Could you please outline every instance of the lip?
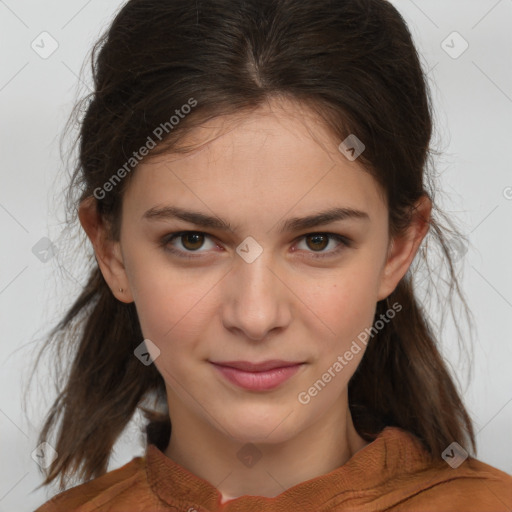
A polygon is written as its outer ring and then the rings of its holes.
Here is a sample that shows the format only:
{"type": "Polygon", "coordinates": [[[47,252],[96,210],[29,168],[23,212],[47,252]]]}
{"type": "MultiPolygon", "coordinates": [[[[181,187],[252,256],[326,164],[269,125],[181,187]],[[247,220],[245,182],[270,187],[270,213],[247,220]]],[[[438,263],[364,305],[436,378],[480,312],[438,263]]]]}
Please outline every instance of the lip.
{"type": "Polygon", "coordinates": [[[253,391],[264,391],[276,388],[294,375],[301,367],[305,363],[301,363],[278,360],[270,360],[259,363],[253,363],[245,361],[210,362],[221,375],[232,383],[242,388],[253,391]]]}

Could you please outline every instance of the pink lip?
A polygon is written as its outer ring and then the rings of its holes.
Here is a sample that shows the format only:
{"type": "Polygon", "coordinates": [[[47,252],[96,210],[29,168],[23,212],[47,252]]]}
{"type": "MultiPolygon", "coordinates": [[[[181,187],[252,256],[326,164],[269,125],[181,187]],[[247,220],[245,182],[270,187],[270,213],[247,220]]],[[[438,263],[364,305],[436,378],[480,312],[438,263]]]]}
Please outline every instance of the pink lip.
{"type": "Polygon", "coordinates": [[[226,379],[242,388],[254,391],[263,391],[275,388],[293,376],[299,369],[303,363],[299,363],[276,360],[273,360],[260,363],[253,363],[242,361],[218,362],[211,362],[213,365],[226,379]]]}

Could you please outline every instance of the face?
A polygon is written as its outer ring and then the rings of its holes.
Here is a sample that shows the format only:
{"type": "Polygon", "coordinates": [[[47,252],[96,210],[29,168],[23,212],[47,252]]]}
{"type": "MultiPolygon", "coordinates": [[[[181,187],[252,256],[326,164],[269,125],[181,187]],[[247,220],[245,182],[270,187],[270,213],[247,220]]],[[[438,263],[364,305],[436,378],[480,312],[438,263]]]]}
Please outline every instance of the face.
{"type": "Polygon", "coordinates": [[[130,295],[135,302],[144,336],[161,350],[154,363],[166,382],[171,419],[185,416],[244,442],[282,442],[347,406],[347,385],[365,351],[363,342],[350,360],[343,357],[361,332],[372,325],[377,301],[386,297],[395,288],[385,270],[388,247],[387,203],[374,179],[355,161],[350,161],[337,149],[339,144],[311,113],[290,102],[280,101],[240,118],[217,118],[191,134],[190,141],[204,143],[192,153],[162,156],[138,165],[123,199],[120,250],[130,295]],[[331,378],[315,393],[307,393],[330,368],[331,378]],[[323,212],[337,212],[336,218],[312,219],[323,212]],[[268,363],[267,367],[250,367],[246,364],[268,363]]]}

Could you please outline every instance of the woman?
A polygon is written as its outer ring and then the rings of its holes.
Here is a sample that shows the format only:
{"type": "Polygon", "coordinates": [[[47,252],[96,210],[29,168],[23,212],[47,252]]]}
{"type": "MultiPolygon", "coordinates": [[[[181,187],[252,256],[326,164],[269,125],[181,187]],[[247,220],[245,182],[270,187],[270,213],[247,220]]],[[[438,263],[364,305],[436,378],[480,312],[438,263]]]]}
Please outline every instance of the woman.
{"type": "Polygon", "coordinates": [[[48,416],[39,440],[46,441],[59,426],[53,460],[44,483],[77,477],[83,484],[64,491],[40,510],[178,511],[509,510],[512,505],[512,477],[469,456],[475,449],[473,426],[437,348],[437,341],[414,292],[411,265],[427,234],[440,242],[457,286],[442,225],[437,221],[427,171],[432,124],[429,92],[410,33],[396,9],[385,0],[310,1],[268,0],[232,1],[129,0],[93,52],[95,91],[86,103],[79,139],[79,159],[71,190],[80,189],[79,220],[93,247],[96,259],[86,288],[53,333],[61,343],[78,342],[69,377],[48,416]],[[150,419],[146,454],[106,474],[112,447],[139,407],[150,419]]]}

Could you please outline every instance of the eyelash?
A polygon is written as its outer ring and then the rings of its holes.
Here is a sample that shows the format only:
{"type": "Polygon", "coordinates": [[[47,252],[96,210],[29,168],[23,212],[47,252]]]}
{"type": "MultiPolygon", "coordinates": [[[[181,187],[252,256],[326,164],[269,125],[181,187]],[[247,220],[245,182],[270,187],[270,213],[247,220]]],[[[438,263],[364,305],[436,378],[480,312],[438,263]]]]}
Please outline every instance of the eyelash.
{"type": "MultiPolygon", "coordinates": [[[[178,232],[170,233],[161,239],[160,245],[167,251],[179,257],[190,259],[201,257],[203,257],[192,253],[196,251],[185,251],[177,250],[169,246],[170,242],[187,234],[197,234],[204,235],[209,238],[212,238],[207,233],[196,231],[182,231],[178,232]]],[[[312,252],[310,257],[316,259],[330,257],[336,255],[344,249],[352,246],[351,240],[341,235],[335,233],[323,232],[315,232],[302,235],[299,239],[300,240],[304,239],[309,236],[318,235],[326,236],[331,240],[335,240],[341,244],[334,250],[325,253],[316,254],[312,252]]]]}

